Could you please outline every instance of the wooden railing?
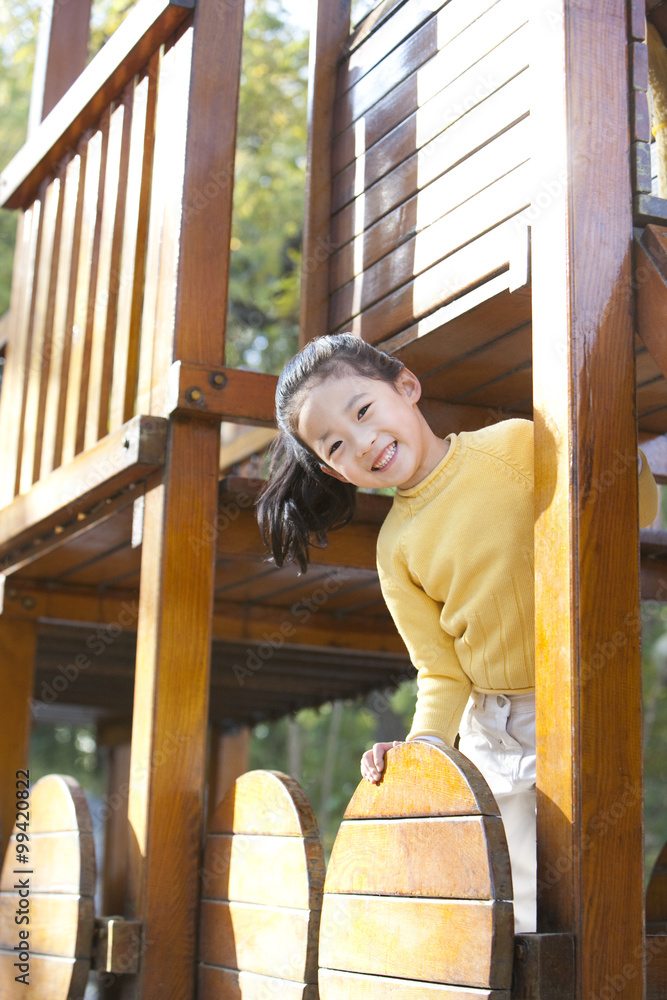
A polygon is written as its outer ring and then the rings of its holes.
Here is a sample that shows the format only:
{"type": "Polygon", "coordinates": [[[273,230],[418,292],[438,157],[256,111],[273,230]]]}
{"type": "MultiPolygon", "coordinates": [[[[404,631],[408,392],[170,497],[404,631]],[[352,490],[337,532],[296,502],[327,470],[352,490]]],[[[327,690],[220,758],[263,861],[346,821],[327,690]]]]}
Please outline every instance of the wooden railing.
{"type": "MultiPolygon", "coordinates": [[[[0,507],[4,505],[137,414],[150,412],[156,333],[160,325],[159,291],[167,284],[162,247],[174,226],[173,202],[181,199],[191,62],[186,28],[193,0],[142,0],[1,175],[0,188],[4,206],[21,208],[0,419],[4,457],[0,507]]],[[[164,307],[173,305],[173,287],[164,307]]]]}

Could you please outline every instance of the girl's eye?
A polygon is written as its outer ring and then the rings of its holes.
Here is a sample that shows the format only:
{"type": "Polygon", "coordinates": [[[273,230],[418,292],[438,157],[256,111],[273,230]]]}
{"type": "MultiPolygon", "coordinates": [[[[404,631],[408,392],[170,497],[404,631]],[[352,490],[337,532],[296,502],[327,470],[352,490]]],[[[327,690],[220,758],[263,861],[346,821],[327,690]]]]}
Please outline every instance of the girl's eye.
{"type": "Polygon", "coordinates": [[[329,452],[329,456],[331,456],[339,447],[341,443],[340,441],[336,441],[331,447],[329,452]]]}
{"type": "Polygon", "coordinates": [[[361,419],[365,414],[369,408],[371,404],[367,404],[360,409],[358,413],[358,419],[361,419]]]}

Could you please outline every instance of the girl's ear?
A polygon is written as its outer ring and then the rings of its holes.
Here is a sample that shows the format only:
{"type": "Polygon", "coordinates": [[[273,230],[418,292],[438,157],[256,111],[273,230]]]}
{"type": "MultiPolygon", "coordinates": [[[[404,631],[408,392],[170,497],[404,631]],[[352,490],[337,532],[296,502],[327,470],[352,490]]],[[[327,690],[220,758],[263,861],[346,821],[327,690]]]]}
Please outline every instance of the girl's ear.
{"type": "Polygon", "coordinates": [[[400,391],[404,392],[411,403],[417,403],[421,396],[421,384],[418,378],[409,369],[404,368],[401,372],[396,383],[400,391]]]}
{"type": "Polygon", "coordinates": [[[350,484],[350,481],[337,471],[330,468],[324,464],[320,464],[321,471],[345,484],[350,484]]]}

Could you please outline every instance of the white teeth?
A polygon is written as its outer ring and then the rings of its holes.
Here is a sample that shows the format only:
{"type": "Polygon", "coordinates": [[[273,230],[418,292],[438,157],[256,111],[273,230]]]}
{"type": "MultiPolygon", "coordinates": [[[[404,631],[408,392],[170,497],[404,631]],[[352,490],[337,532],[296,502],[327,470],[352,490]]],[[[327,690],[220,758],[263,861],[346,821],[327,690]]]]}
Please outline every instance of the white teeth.
{"type": "Polygon", "coordinates": [[[385,457],[378,463],[374,465],[372,471],[380,471],[390,462],[394,455],[397,447],[396,442],[394,442],[385,453],[385,457]]]}

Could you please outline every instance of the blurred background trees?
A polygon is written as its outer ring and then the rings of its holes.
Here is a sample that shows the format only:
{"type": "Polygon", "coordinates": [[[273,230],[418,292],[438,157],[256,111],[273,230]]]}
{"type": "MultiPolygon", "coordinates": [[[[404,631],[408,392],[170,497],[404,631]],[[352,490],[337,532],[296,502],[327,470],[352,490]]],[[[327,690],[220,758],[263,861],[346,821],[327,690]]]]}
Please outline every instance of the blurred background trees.
{"type": "MultiPolygon", "coordinates": [[[[237,152],[227,346],[227,364],[276,373],[297,348],[303,200],[305,177],[308,38],[302,1],[294,0],[248,0],[237,152]]],[[[328,704],[273,723],[261,723],[254,728],[250,766],[283,769],[299,779],[316,811],[327,850],[331,847],[342,813],[359,779],[359,758],[376,739],[403,738],[410,724],[415,698],[415,682],[351,702],[328,704]]],[[[667,834],[667,606],[644,606],[645,788],[647,867],[648,871],[667,834]]],[[[0,107],[0,167],[4,166],[24,143],[40,0],[7,0],[0,9],[0,107]]],[[[104,794],[104,754],[97,748],[95,726],[39,726],[34,729],[31,768],[34,778],[57,769],[75,775],[93,797],[104,794]]],[[[90,55],[94,55],[132,7],[135,0],[93,0],[90,55]]],[[[16,214],[2,211],[0,215],[0,316],[8,308],[16,214]]],[[[352,20],[357,21],[373,4],[373,0],[355,0],[352,20]]]]}

